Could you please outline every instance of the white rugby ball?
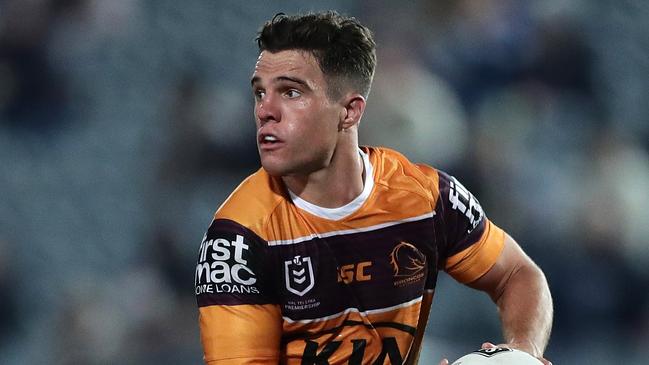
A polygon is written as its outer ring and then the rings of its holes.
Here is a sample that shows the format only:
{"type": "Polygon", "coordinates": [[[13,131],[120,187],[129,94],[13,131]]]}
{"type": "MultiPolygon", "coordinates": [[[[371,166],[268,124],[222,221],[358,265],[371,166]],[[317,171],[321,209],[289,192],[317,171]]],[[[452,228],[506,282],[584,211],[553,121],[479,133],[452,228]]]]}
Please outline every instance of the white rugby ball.
{"type": "Polygon", "coordinates": [[[464,356],[463,356],[450,365],[543,365],[543,363],[529,354],[523,351],[508,348],[494,347],[496,348],[482,349],[478,350],[464,356]]]}

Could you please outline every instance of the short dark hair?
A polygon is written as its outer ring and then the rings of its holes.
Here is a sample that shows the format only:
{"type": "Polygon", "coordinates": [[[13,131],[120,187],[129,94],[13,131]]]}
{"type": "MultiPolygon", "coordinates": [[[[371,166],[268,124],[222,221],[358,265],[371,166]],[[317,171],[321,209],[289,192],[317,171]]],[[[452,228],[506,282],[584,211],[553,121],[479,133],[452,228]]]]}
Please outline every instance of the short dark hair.
{"type": "Polygon", "coordinates": [[[369,94],[376,64],[376,47],[371,31],[354,18],[343,16],[334,11],[300,14],[291,16],[281,13],[277,14],[260,29],[256,38],[260,52],[266,50],[273,53],[285,50],[302,50],[310,52],[318,62],[320,68],[324,75],[328,85],[327,91],[328,97],[335,99],[339,98],[344,90],[350,88],[367,98],[369,94]]]}

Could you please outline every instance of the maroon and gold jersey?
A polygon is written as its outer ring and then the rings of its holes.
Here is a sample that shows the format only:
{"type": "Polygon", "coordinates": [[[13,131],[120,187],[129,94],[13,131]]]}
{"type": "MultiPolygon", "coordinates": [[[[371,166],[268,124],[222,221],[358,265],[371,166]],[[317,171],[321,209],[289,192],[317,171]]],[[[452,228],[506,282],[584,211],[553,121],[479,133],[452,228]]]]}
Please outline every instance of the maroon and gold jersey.
{"type": "Polygon", "coordinates": [[[414,164],[390,149],[362,147],[360,153],[364,160],[366,176],[364,190],[358,198],[341,208],[329,209],[315,206],[287,191],[280,179],[270,176],[262,169],[247,178],[218,210],[200,246],[195,282],[204,359],[209,364],[416,364],[439,269],[444,270],[457,280],[466,283],[476,280],[492,267],[504,246],[504,232],[486,219],[478,202],[455,178],[428,166],[414,164]]]}

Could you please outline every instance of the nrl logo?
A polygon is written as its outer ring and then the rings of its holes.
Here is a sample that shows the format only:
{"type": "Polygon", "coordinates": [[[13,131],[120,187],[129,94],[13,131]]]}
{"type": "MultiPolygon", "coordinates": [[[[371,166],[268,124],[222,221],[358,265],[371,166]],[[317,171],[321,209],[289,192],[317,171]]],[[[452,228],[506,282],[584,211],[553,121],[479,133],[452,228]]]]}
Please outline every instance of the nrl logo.
{"type": "Polygon", "coordinates": [[[310,257],[302,257],[298,255],[291,260],[285,261],[285,279],[286,287],[288,291],[299,296],[302,296],[311,290],[314,286],[314,276],[312,264],[310,257]]]}

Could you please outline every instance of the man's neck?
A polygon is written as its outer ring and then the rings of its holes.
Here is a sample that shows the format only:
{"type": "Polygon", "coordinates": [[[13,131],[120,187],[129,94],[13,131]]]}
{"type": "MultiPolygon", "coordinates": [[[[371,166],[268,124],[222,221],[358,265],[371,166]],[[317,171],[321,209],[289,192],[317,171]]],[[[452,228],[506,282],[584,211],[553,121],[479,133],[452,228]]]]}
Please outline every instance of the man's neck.
{"type": "Polygon", "coordinates": [[[332,162],[325,168],[314,172],[308,175],[292,175],[282,177],[282,180],[290,191],[304,200],[312,204],[325,208],[336,208],[346,205],[360,195],[363,190],[365,175],[364,165],[357,146],[340,151],[337,151],[332,158],[332,162]]]}

